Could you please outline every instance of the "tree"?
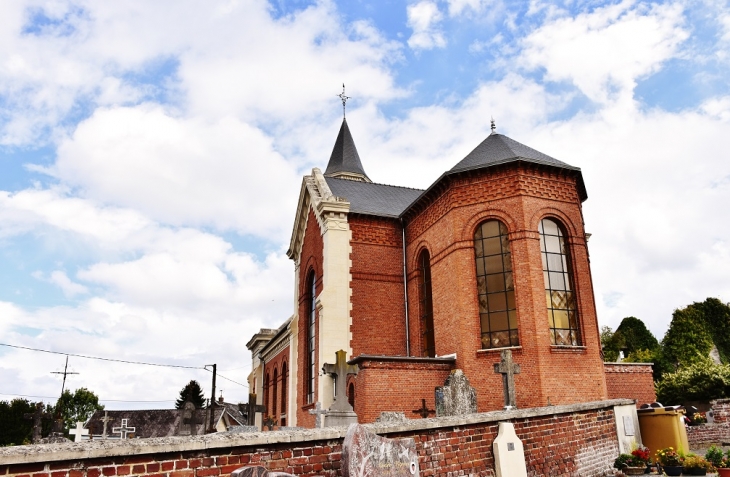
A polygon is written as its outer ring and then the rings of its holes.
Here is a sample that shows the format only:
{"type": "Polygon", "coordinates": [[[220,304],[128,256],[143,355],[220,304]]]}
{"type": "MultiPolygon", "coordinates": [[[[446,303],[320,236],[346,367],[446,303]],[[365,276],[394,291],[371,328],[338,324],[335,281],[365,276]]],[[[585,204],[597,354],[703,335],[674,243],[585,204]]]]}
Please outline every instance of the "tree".
{"type": "Polygon", "coordinates": [[[652,350],[659,347],[659,343],[652,333],[648,330],[643,321],[635,317],[631,316],[623,319],[616,331],[622,341],[622,345],[621,349],[625,350],[625,354],[628,355],[640,350],[652,350]]]}
{"type": "Polygon", "coordinates": [[[656,387],[657,399],[664,404],[672,405],[681,404],[687,401],[706,401],[730,397],[730,365],[717,365],[707,358],[703,358],[685,366],[672,373],[665,374],[661,380],[657,382],[656,387]]]}
{"type": "Polygon", "coordinates": [[[76,422],[85,422],[95,411],[104,409],[104,406],[99,404],[99,399],[97,395],[86,388],[79,388],[72,394],[69,390],[65,390],[57,402],[54,408],[54,414],[58,413],[62,417],[65,429],[68,430],[76,427],[76,422]]]}
{"type": "Polygon", "coordinates": [[[33,421],[24,417],[26,413],[31,414],[35,412],[35,405],[25,399],[17,398],[10,401],[0,401],[0,446],[19,445],[30,443],[32,436],[33,421]]]}
{"type": "Polygon", "coordinates": [[[701,306],[691,305],[683,309],[675,310],[670,326],[662,342],[663,354],[665,358],[677,368],[697,362],[705,360],[713,346],[713,341],[701,306]]]}
{"type": "Polygon", "coordinates": [[[702,312],[705,319],[713,341],[717,348],[723,363],[730,363],[730,305],[723,303],[718,298],[707,298],[704,302],[698,303],[696,302],[689,306],[698,309],[702,312]]]}
{"type": "Polygon", "coordinates": [[[609,326],[602,326],[600,334],[601,343],[604,359],[604,361],[609,362],[615,362],[618,358],[619,354],[619,350],[614,339],[614,333],[609,326]]]}
{"type": "Polygon", "coordinates": [[[197,409],[202,409],[205,405],[205,400],[203,391],[199,383],[196,380],[192,380],[183,387],[175,404],[176,409],[182,409],[187,401],[191,401],[197,409]]]}

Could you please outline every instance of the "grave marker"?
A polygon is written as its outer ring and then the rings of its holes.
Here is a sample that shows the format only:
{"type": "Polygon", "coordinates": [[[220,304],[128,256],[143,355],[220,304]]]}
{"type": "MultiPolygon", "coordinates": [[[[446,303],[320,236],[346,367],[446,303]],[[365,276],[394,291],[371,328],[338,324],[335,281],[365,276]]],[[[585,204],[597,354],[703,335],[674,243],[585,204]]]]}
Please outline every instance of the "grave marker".
{"type": "Polygon", "coordinates": [[[76,428],[69,430],[69,434],[74,436],[74,442],[81,442],[84,435],[89,435],[89,430],[83,427],[84,423],[82,422],[77,422],[76,428]]]}
{"type": "Polygon", "coordinates": [[[427,418],[431,414],[435,414],[436,410],[429,410],[427,406],[426,407],[425,399],[422,399],[422,405],[420,409],[413,410],[412,412],[416,414],[421,414],[419,415],[423,418],[427,418]]]}
{"type": "Polygon", "coordinates": [[[261,466],[247,466],[235,470],[231,473],[231,477],[294,477],[293,474],[289,474],[284,472],[276,472],[268,471],[265,467],[261,466]]]}
{"type": "Polygon", "coordinates": [[[32,442],[35,444],[40,442],[42,435],[41,433],[42,429],[42,419],[52,419],[52,414],[43,412],[43,408],[44,406],[42,402],[36,403],[36,408],[35,412],[31,413],[24,413],[24,419],[33,419],[32,442]]]}
{"type": "Polygon", "coordinates": [[[355,365],[348,365],[346,359],[346,353],[343,349],[336,352],[336,359],[335,364],[325,363],[322,369],[325,373],[335,376],[335,399],[333,403],[330,407],[326,416],[329,426],[340,426],[352,424],[357,422],[357,416],[347,398],[347,374],[358,374],[359,368],[355,365]]]}
{"type": "Polygon", "coordinates": [[[444,386],[435,388],[436,417],[444,416],[463,415],[477,412],[476,392],[460,368],[451,372],[447,378],[444,386]]]}
{"type": "Polygon", "coordinates": [[[128,433],[132,433],[136,431],[136,427],[128,427],[128,419],[122,419],[122,423],[121,427],[113,427],[112,430],[113,433],[120,433],[123,440],[127,438],[128,433]]]}
{"type": "Polygon", "coordinates": [[[379,436],[371,432],[359,424],[350,424],[343,443],[341,471],[343,477],[419,477],[419,470],[418,457],[414,439],[410,438],[402,439],[390,439],[379,436]]]}
{"type": "Polygon", "coordinates": [[[248,405],[243,407],[247,413],[247,425],[252,426],[256,425],[255,419],[257,413],[266,413],[266,406],[256,404],[257,396],[255,393],[249,393],[249,400],[248,405]]]}
{"type": "Polygon", "coordinates": [[[493,444],[493,448],[495,463],[495,469],[497,477],[527,477],[523,443],[516,435],[513,424],[509,422],[500,422],[499,425],[498,435],[493,444]]]}
{"type": "Polygon", "coordinates": [[[325,419],[328,411],[321,408],[321,403],[318,401],[315,406],[315,409],[311,409],[307,412],[316,416],[315,419],[315,428],[321,428],[325,427],[325,419]]]}
{"type": "Polygon", "coordinates": [[[112,421],[115,419],[108,417],[108,411],[104,411],[104,417],[100,419],[103,423],[103,426],[102,439],[107,439],[107,426],[108,422],[112,421]]]}
{"type": "Polygon", "coordinates": [[[515,390],[514,375],[520,373],[520,365],[513,362],[511,350],[503,350],[501,353],[501,362],[494,364],[494,372],[502,374],[504,395],[505,409],[511,409],[516,408],[516,399],[515,390]]]}
{"type": "Polygon", "coordinates": [[[183,408],[182,416],[180,422],[180,435],[197,435],[197,431],[196,426],[203,423],[203,419],[198,414],[195,405],[190,401],[186,401],[183,408]]]}

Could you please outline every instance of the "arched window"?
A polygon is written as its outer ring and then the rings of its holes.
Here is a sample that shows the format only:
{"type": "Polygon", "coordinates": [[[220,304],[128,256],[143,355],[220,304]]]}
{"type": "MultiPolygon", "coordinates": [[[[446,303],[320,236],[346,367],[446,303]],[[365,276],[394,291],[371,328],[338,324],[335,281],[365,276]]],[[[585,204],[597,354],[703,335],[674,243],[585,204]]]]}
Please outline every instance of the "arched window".
{"type": "Polygon", "coordinates": [[[264,387],[263,392],[264,390],[264,395],[263,400],[264,406],[268,407],[270,405],[269,400],[270,393],[269,389],[270,383],[270,376],[268,372],[267,372],[265,376],[264,387]]]}
{"type": "Polygon", "coordinates": [[[314,272],[310,272],[307,283],[307,365],[306,376],[307,374],[306,387],[307,403],[314,403],[315,381],[317,375],[315,354],[316,318],[316,307],[315,303],[316,297],[316,282],[314,272]]]}
{"type": "Polygon", "coordinates": [[[287,401],[287,364],[285,361],[282,365],[281,374],[281,410],[282,414],[287,414],[287,410],[288,406],[287,401]]]}
{"type": "Polygon", "coordinates": [[[273,395],[272,411],[271,415],[276,416],[277,416],[277,405],[278,397],[277,390],[278,372],[276,368],[274,368],[273,375],[273,386],[272,397],[273,395]]]}
{"type": "Polygon", "coordinates": [[[563,231],[557,222],[546,217],[540,223],[539,227],[542,261],[546,294],[548,320],[551,332],[551,344],[556,345],[562,345],[577,346],[581,344],[581,339],[575,300],[571,267],[568,250],[563,231]]]}
{"type": "Polygon", "coordinates": [[[481,325],[481,342],[482,348],[495,348],[519,345],[519,340],[510,247],[507,235],[507,227],[498,220],[490,220],[481,224],[474,234],[477,284],[481,325]]]}
{"type": "Polygon", "coordinates": [[[419,296],[422,342],[422,356],[435,357],[435,346],[433,316],[432,293],[430,265],[430,257],[427,250],[423,250],[419,256],[418,263],[419,277],[419,296]]]}
{"type": "Polygon", "coordinates": [[[355,403],[355,392],[354,383],[350,382],[348,389],[348,401],[351,407],[354,409],[355,403]]]}

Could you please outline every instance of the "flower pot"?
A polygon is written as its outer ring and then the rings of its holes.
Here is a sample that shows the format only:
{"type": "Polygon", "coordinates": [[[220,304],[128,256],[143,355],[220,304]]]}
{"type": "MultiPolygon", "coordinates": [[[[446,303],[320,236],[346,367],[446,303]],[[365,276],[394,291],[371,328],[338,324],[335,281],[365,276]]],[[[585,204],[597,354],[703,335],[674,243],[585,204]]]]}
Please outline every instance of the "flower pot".
{"type": "Polygon", "coordinates": [[[730,477],[730,468],[718,468],[718,476],[721,477],[730,477]]]}
{"type": "Polygon", "coordinates": [[[706,475],[706,470],[704,469],[693,468],[691,469],[684,469],[683,472],[686,475],[693,475],[702,476],[706,475]]]}
{"type": "Polygon", "coordinates": [[[626,467],[622,469],[622,472],[627,475],[642,475],[646,472],[646,467],[644,466],[640,466],[642,467],[626,467]]]}
{"type": "Polygon", "coordinates": [[[662,470],[666,473],[667,476],[680,476],[682,473],[683,467],[681,466],[662,466],[662,470]]]}

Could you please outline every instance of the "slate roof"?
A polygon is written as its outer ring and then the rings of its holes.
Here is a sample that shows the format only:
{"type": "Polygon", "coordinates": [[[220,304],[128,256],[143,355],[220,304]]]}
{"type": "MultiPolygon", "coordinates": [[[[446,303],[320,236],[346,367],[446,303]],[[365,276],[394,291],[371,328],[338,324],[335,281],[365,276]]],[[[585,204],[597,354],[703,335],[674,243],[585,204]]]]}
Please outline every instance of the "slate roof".
{"type": "Polygon", "coordinates": [[[396,218],[415,200],[422,194],[423,190],[380,184],[348,180],[329,177],[324,177],[333,195],[347,199],[350,203],[350,212],[362,214],[396,218]]]}
{"type": "Polygon", "coordinates": [[[342,172],[349,172],[359,174],[367,177],[363,167],[353,139],[346,120],[343,117],[343,121],[327,166],[324,176],[342,172]]]}
{"type": "Polygon", "coordinates": [[[449,171],[453,173],[517,161],[523,161],[579,171],[580,169],[558,160],[518,142],[506,136],[496,133],[492,133],[470,153],[449,171]]]}

